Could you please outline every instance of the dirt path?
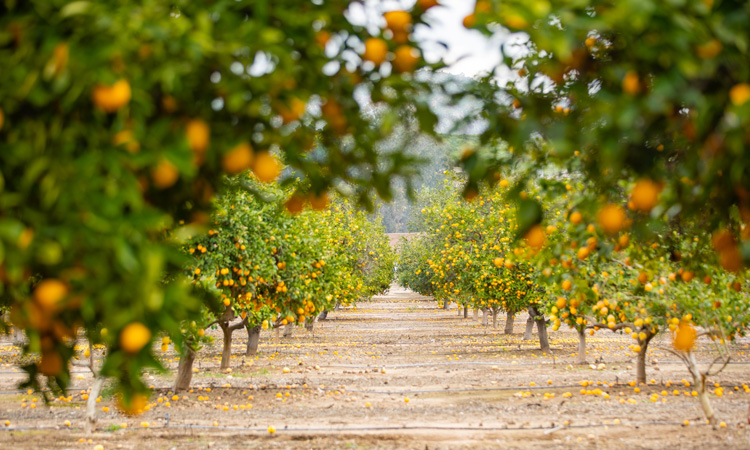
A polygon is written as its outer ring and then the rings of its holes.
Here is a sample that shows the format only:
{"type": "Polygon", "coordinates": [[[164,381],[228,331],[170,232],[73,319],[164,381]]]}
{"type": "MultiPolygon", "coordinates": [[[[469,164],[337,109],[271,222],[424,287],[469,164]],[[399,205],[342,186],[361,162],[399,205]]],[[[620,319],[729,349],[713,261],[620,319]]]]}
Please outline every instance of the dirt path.
{"type": "MultiPolygon", "coordinates": [[[[47,408],[40,397],[14,391],[18,381],[17,350],[6,343],[0,347],[0,448],[92,448],[99,443],[106,448],[140,448],[146,441],[151,449],[257,448],[262,449],[420,449],[548,448],[748,448],[750,442],[747,428],[749,395],[741,385],[750,382],[750,360],[747,340],[733,347],[733,363],[715,381],[725,387],[725,396],[712,398],[715,410],[727,427],[714,430],[704,424],[698,404],[682,381],[689,374],[676,358],[657,347],[669,345],[665,338],[654,344],[647,372],[653,383],[638,389],[626,384],[634,379],[634,357],[626,351],[629,337],[602,331],[589,340],[589,362],[602,361],[598,369],[574,366],[577,338],[571,330],[551,332],[552,354],[540,353],[537,342],[522,340],[526,315],[516,317],[514,336],[503,335],[504,319],[495,330],[458,315],[454,305],[450,310],[439,309],[432,300],[394,286],[390,294],[359,306],[330,313],[327,320],[316,324],[314,335],[298,328],[291,338],[273,339],[273,334],[263,333],[259,357],[243,357],[246,335],[236,332],[231,374],[218,371],[220,341],[200,352],[192,391],[173,401],[169,387],[174,375],[146,375],[156,389],[149,412],[132,419],[117,413],[109,390],[105,389],[99,408],[99,430],[90,438],[82,433],[85,391],[91,384],[91,377],[84,368],[74,368],[74,388],[69,393],[69,401],[55,400],[47,408]]],[[[176,368],[175,354],[170,350],[163,358],[166,366],[176,368]]],[[[709,359],[708,341],[697,350],[701,360],[709,359]]]]}

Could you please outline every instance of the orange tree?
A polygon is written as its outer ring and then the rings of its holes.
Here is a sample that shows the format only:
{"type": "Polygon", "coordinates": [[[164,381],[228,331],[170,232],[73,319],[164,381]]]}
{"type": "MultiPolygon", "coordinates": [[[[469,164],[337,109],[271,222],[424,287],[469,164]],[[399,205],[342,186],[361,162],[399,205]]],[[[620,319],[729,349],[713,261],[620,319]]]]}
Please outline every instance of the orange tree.
{"type": "MultiPolygon", "coordinates": [[[[618,197],[618,182],[624,177],[638,180],[635,208],[646,213],[638,217],[638,222],[668,222],[677,216],[697,219],[709,230],[728,229],[736,237],[718,252],[723,267],[737,273],[750,259],[750,193],[746,181],[750,175],[750,156],[746,130],[750,124],[750,60],[744,44],[750,37],[746,24],[750,18],[750,10],[744,2],[688,2],[666,3],[655,0],[587,0],[573,3],[564,1],[480,0],[464,24],[489,35],[500,26],[526,36],[517,44],[503,46],[503,64],[516,70],[513,76],[496,79],[490,76],[475,86],[487,126],[481,137],[483,144],[501,138],[515,148],[513,159],[491,157],[479,164],[477,156],[462,161],[470,186],[484,180],[492,182],[496,173],[520,158],[529,157],[541,168],[550,163],[565,167],[573,159],[579,159],[581,173],[601,190],[600,206],[618,197]]],[[[522,231],[530,228],[542,218],[538,203],[520,224],[522,231]]],[[[532,171],[518,181],[522,185],[533,181],[532,171]]]]}
{"type": "MultiPolygon", "coordinates": [[[[446,177],[447,200],[422,209],[426,238],[432,241],[433,253],[429,254],[424,262],[419,260],[420,256],[405,252],[406,260],[400,270],[409,271],[426,263],[425,273],[430,279],[431,288],[435,296],[445,302],[455,300],[459,305],[480,309],[492,314],[493,327],[497,327],[497,313],[505,310],[507,314],[505,333],[512,333],[513,319],[517,313],[536,304],[539,294],[532,279],[533,269],[524,261],[516,257],[522,250],[515,247],[515,209],[505,202],[503,188],[492,190],[465,201],[456,188],[456,177],[446,177]],[[416,262],[408,261],[411,256],[416,262]]],[[[419,272],[402,277],[418,279],[422,269],[418,268],[419,272]]],[[[541,346],[548,348],[545,339],[541,346]]]]}
{"type": "Polygon", "coordinates": [[[367,215],[342,199],[330,206],[325,202],[314,204],[320,211],[307,211],[290,214],[281,203],[286,196],[281,189],[271,186],[262,186],[241,174],[233,180],[233,188],[218,197],[212,220],[212,228],[205,234],[192,239],[186,244],[186,250],[194,259],[187,272],[197,282],[208,282],[219,294],[223,304],[218,310],[207,304],[201,326],[182,326],[190,332],[177,378],[176,389],[186,389],[190,383],[191,366],[199,340],[207,326],[218,325],[223,332],[222,370],[230,365],[232,333],[237,329],[248,328],[253,353],[257,348],[257,337],[261,327],[301,324],[314,320],[317,313],[337,303],[351,304],[361,298],[367,298],[387,289],[393,276],[393,257],[381,226],[370,221],[367,215]],[[250,185],[255,191],[254,195],[239,185],[250,185]]]}
{"type": "Polygon", "coordinates": [[[184,267],[185,259],[169,236],[199,233],[224,174],[235,174],[250,166],[259,178],[272,181],[278,174],[277,155],[300,172],[318,198],[339,179],[352,184],[359,202],[370,204],[372,190],[388,198],[392,176],[409,172],[412,159],[397,150],[387,155],[376,151],[377,144],[391,134],[395,117],[414,116],[424,132],[431,133],[435,118],[421,97],[432,88],[409,74],[423,62],[409,35],[430,3],[394,16],[375,36],[348,21],[343,13],[352,2],[345,0],[316,5],[287,0],[270,3],[242,1],[191,2],[187,1],[90,2],[36,1],[4,3],[0,8],[0,66],[6,68],[0,74],[0,305],[13,311],[14,320],[29,336],[24,352],[41,355],[40,363],[27,366],[28,385],[38,389],[39,374],[47,376],[53,387],[68,385],[72,340],[83,328],[92,342],[108,345],[102,375],[115,377],[126,396],[145,388],[139,376],[141,367],[158,366],[149,344],[156,333],[167,332],[179,345],[181,321],[200,318],[205,290],[173,275],[184,267]],[[354,88],[361,88],[384,112],[378,121],[359,113],[362,105],[353,98],[354,88]],[[313,159],[308,152],[316,140],[321,145],[313,159]],[[103,328],[109,331],[104,337],[93,331],[103,328]]]}

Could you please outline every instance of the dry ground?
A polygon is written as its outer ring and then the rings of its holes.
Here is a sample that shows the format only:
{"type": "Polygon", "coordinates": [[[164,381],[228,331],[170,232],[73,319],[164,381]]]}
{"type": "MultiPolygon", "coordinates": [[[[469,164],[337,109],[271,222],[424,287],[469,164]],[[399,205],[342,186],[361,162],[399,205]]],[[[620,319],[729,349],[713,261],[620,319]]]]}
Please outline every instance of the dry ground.
{"type": "MultiPolygon", "coordinates": [[[[218,371],[220,343],[201,351],[192,390],[173,402],[170,390],[173,374],[146,374],[155,389],[150,410],[135,419],[117,413],[110,389],[105,389],[99,407],[98,429],[92,437],[82,434],[85,390],[91,385],[91,376],[84,367],[75,367],[71,401],[56,400],[46,407],[39,396],[15,390],[20,376],[15,349],[6,339],[0,349],[0,449],[89,449],[100,443],[106,449],[136,449],[147,443],[150,450],[224,448],[283,449],[415,449],[554,448],[749,448],[750,444],[747,423],[750,394],[744,392],[741,384],[750,382],[750,359],[747,340],[732,348],[733,362],[714,380],[726,388],[724,397],[712,397],[714,408],[726,427],[715,430],[704,424],[698,404],[682,381],[689,375],[676,358],[664,350],[670,343],[665,339],[653,343],[647,375],[654,381],[637,392],[628,383],[634,379],[634,357],[625,351],[630,338],[604,331],[589,339],[588,362],[600,361],[599,369],[574,366],[577,340],[572,330],[551,332],[552,354],[538,352],[538,342],[521,339],[526,316],[517,316],[514,336],[503,335],[503,321],[496,330],[456,315],[456,309],[440,310],[433,301],[395,287],[390,294],[353,308],[333,312],[316,326],[315,334],[297,328],[293,337],[277,339],[264,332],[258,357],[243,357],[246,334],[236,332],[231,374],[218,371]],[[610,397],[580,393],[598,389],[610,397]],[[650,401],[653,393],[660,395],[657,402],[650,401]],[[582,381],[595,384],[583,389],[582,381]],[[276,427],[273,436],[266,429],[276,427]]],[[[707,341],[697,350],[701,360],[708,361],[711,354],[707,341]]],[[[174,369],[177,363],[172,350],[164,355],[165,365],[174,369]]]]}

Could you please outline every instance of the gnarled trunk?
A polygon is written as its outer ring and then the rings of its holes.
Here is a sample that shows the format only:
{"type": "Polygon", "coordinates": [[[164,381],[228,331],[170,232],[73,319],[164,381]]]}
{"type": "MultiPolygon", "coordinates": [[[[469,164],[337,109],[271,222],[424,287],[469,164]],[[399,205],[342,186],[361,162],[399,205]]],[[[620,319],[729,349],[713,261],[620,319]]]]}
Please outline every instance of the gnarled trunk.
{"type": "Polygon", "coordinates": [[[523,338],[524,340],[528,340],[532,339],[533,328],[535,323],[535,321],[530,311],[527,321],[523,338]]]}
{"type": "Polygon", "coordinates": [[[700,371],[694,357],[693,353],[688,353],[686,360],[688,367],[693,379],[693,383],[698,393],[700,404],[708,423],[715,426],[716,424],[716,418],[713,411],[706,388],[706,375],[700,371]]]}
{"type": "Polygon", "coordinates": [[[513,333],[514,321],[515,315],[515,311],[511,311],[509,310],[506,314],[506,320],[504,332],[506,334],[512,335],[513,333]]]}
{"type": "Polygon", "coordinates": [[[234,330],[229,326],[228,322],[220,322],[220,327],[223,333],[223,345],[221,361],[220,365],[220,369],[223,370],[229,368],[231,355],[231,348],[232,334],[234,330]]]}
{"type": "Polygon", "coordinates": [[[318,317],[318,320],[326,320],[328,314],[328,310],[323,310],[318,317]]]}
{"type": "Polygon", "coordinates": [[[645,340],[639,342],[640,346],[640,350],[637,355],[636,374],[636,381],[638,384],[642,383],[646,384],[646,354],[650,340],[655,336],[648,332],[645,340]]]}
{"type": "Polygon", "coordinates": [[[305,323],[305,329],[310,332],[314,332],[315,316],[311,316],[305,323]]]}
{"type": "Polygon", "coordinates": [[[246,356],[252,356],[257,354],[258,347],[259,343],[259,339],[261,331],[261,325],[257,325],[253,327],[247,327],[248,339],[246,349],[246,356]]]}
{"type": "Polygon", "coordinates": [[[95,375],[95,380],[92,386],[87,403],[86,410],[86,419],[84,429],[85,434],[89,435],[92,433],[96,423],[96,409],[97,403],[96,401],[99,396],[104,380],[104,378],[95,375]]]}
{"type": "Polygon", "coordinates": [[[177,376],[175,381],[174,390],[176,392],[189,389],[191,383],[193,372],[192,368],[196,357],[196,352],[187,340],[184,344],[183,350],[184,350],[179,362],[177,376]]]}
{"type": "Polygon", "coordinates": [[[283,335],[285,338],[290,337],[292,336],[294,328],[294,324],[293,323],[289,323],[285,326],[285,330],[283,335]]]}
{"type": "Polygon", "coordinates": [[[540,346],[540,350],[545,353],[550,351],[547,329],[547,324],[544,317],[534,306],[530,306],[529,309],[530,318],[532,318],[536,324],[539,338],[540,346]]]}
{"type": "Polygon", "coordinates": [[[577,329],[578,337],[578,348],[577,365],[586,365],[586,345],[585,328],[581,326],[580,329],[577,329]]]}

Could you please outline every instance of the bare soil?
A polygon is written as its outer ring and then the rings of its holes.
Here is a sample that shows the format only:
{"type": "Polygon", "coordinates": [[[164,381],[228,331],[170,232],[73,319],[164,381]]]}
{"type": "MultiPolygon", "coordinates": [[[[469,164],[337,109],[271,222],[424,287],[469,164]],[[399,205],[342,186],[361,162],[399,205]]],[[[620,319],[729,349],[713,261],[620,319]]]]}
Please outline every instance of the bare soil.
{"type": "MultiPolygon", "coordinates": [[[[689,378],[687,370],[668,350],[668,336],[655,337],[649,353],[647,373],[652,382],[635,392],[635,355],[627,350],[631,338],[604,330],[589,338],[587,359],[592,365],[576,366],[577,335],[570,329],[550,333],[552,353],[540,353],[537,340],[523,341],[526,314],[516,317],[514,335],[503,335],[504,317],[495,329],[458,314],[454,306],[448,310],[440,309],[434,301],[394,286],[391,293],[355,307],[329,313],[327,320],[317,323],[313,334],[299,327],[292,337],[275,339],[275,333],[263,332],[258,357],[244,357],[246,332],[235,332],[231,373],[219,372],[220,330],[212,330],[217,342],[199,352],[192,390],[172,401],[171,389],[177,364],[174,350],[161,354],[170,372],[145,374],[155,389],[149,410],[138,417],[127,417],[117,412],[110,388],[105,387],[98,408],[97,430],[90,436],[84,434],[85,395],[93,380],[87,368],[74,366],[70,401],[55,399],[47,407],[40,396],[16,390],[21,375],[17,349],[5,338],[0,345],[0,449],[88,449],[100,444],[106,449],[133,449],[148,445],[149,449],[420,449],[559,448],[673,448],[690,449],[750,447],[747,422],[750,396],[741,386],[750,382],[750,341],[744,339],[732,347],[732,363],[712,381],[724,387],[723,397],[712,396],[712,404],[725,427],[715,429],[705,424],[699,404],[682,380],[689,378]]],[[[713,353],[710,341],[701,341],[696,351],[700,361],[711,362],[713,353]]]]}

